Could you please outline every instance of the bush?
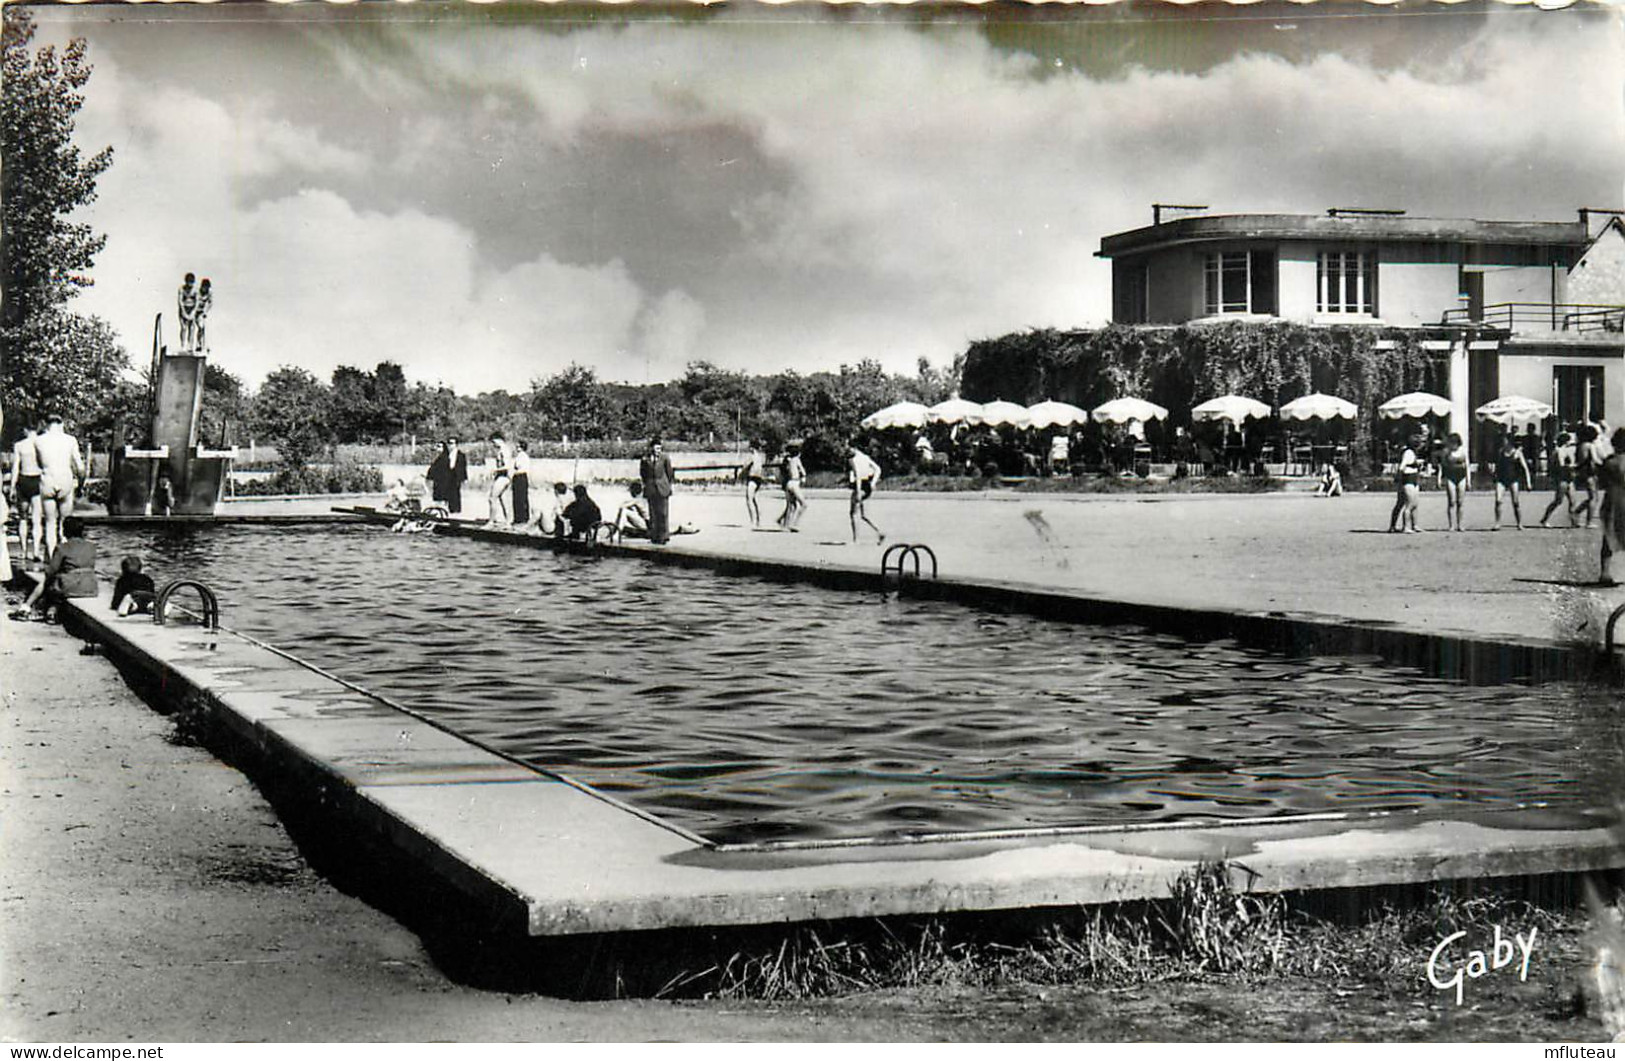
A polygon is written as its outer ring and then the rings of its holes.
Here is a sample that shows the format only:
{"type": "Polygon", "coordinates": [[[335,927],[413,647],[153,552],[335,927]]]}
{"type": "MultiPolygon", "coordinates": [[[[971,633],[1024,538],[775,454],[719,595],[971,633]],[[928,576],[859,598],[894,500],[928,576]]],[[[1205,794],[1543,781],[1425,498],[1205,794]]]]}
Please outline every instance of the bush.
{"type": "Polygon", "coordinates": [[[312,464],[297,468],[282,465],[269,479],[248,481],[237,485],[236,496],[257,496],[303,494],[382,493],[384,489],[382,474],[377,467],[346,458],[341,458],[331,464],[312,464]]]}

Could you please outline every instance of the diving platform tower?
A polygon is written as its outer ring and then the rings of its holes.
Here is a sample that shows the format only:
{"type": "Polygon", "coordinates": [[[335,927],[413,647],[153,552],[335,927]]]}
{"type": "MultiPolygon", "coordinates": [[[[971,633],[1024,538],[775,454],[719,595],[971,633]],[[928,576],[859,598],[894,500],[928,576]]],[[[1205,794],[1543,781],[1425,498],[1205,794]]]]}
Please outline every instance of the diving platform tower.
{"type": "Polygon", "coordinates": [[[203,350],[171,352],[162,344],[162,313],[155,322],[147,411],[148,427],[133,443],[128,440],[132,425],[122,416],[114,425],[108,511],[111,516],[213,516],[224,492],[230,463],[238,454],[227,438],[216,440],[220,448],[208,448],[200,433],[207,355],[203,350]]]}

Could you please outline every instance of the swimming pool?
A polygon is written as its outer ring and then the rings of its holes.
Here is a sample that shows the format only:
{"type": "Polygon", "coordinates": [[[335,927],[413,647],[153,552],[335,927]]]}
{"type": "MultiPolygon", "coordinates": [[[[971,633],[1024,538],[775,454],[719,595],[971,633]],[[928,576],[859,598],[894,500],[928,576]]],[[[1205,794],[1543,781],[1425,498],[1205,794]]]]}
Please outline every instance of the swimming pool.
{"type": "Polygon", "coordinates": [[[1469,687],[1360,657],[1284,657],[1222,641],[1192,641],[1136,627],[1063,624],[933,602],[732,577],[627,559],[598,560],[530,548],[358,527],[95,529],[108,572],[125,552],[141,555],[156,578],[201,577],[220,593],[226,622],[539,766],[565,773],[719,841],[822,838],[1280,815],[1331,810],[1505,808],[1536,802],[1579,807],[1604,802],[1602,779],[1621,764],[1614,691],[1571,685],[1469,687]]]}

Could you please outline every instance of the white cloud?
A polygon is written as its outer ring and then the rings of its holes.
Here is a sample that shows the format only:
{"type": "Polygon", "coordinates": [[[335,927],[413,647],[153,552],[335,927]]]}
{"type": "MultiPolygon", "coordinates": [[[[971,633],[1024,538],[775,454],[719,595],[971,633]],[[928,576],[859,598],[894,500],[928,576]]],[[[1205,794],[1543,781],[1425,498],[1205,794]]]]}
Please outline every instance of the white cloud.
{"type": "MultiPolygon", "coordinates": [[[[946,362],[972,339],[1033,326],[1083,326],[1106,317],[1110,265],[1092,256],[1103,234],[1149,223],[1152,200],[1209,203],[1218,211],[1319,211],[1334,205],[1392,206],[1442,216],[1568,218],[1577,205],[1617,206],[1625,160],[1625,73],[1618,20],[1495,17],[1404,64],[1380,68],[1330,51],[1299,62],[1244,51],[1197,73],[1122,68],[1104,79],[1065,69],[1041,78],[1036,58],[991,47],[976,28],[817,23],[647,23],[543,32],[522,27],[394,27],[384,50],[327,45],[346,78],[320,88],[341,113],[352,98],[391,99],[412,116],[393,140],[341,136],[288,122],[270,105],[232,110],[189,87],[130,87],[100,58],[84,130],[119,147],[95,217],[112,235],[93,300],[137,348],[185,268],[216,276],[218,340],[257,375],[281,360],[325,368],[389,357],[464,390],[522,386],[577,359],[609,378],[668,377],[694,356],[737,367],[818,369],[872,355],[905,372],[920,355],[946,362]],[[607,169],[586,168],[591,217],[647,216],[648,224],[606,226],[572,258],[550,249],[553,218],[512,189],[484,213],[454,222],[455,183],[412,183],[425,161],[475,168],[528,149],[562,167],[608,138],[645,145],[607,169]],[[648,174],[669,163],[663,143],[727,128],[779,181],[744,189],[725,217],[731,230],[683,264],[683,202],[658,200],[663,186],[622,161],[643,156],[648,174]],[[460,139],[481,114],[513,115],[519,139],[486,147],[460,139]],[[494,268],[488,244],[521,225],[520,264],[494,268]],[[652,257],[681,262],[688,275],[649,281],[638,269],[652,257]],[[281,180],[271,202],[246,202],[244,190],[281,180]],[[390,208],[369,197],[368,182],[388,182],[390,208]]],[[[266,80],[270,96],[293,84],[266,80]]]]}

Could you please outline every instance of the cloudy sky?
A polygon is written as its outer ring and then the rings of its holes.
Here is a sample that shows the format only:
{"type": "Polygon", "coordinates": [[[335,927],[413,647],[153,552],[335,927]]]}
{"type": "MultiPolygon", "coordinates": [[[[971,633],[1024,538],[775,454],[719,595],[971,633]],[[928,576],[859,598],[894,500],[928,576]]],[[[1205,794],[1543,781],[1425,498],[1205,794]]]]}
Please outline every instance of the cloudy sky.
{"type": "Polygon", "coordinates": [[[1415,215],[1568,220],[1579,206],[1625,206],[1625,35],[1618,12],[1455,6],[1428,9],[1249,7],[1230,13],[1120,6],[1007,16],[970,12],[956,18],[856,7],[663,17],[615,8],[422,4],[41,9],[41,40],[87,36],[95,69],[79,130],[86,150],[112,143],[116,157],[88,217],[111,238],[78,309],[108,318],[139,362],[161,310],[173,335],[174,290],[186,270],[215,281],[211,342],[217,361],[255,383],[280,363],[327,375],[335,365],[400,361],[410,377],[466,390],[519,389],[575,360],[614,380],[669,380],[695,358],[750,371],[817,370],[870,357],[905,372],[922,356],[942,365],[973,340],[1029,327],[1100,324],[1109,313],[1109,265],[1093,256],[1103,234],[1148,225],[1152,201],[1209,204],[1218,212],[1320,212],[1331,206],[1403,207],[1415,215]]]}

